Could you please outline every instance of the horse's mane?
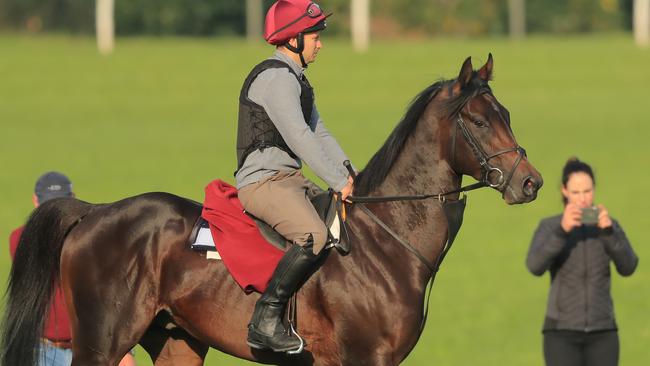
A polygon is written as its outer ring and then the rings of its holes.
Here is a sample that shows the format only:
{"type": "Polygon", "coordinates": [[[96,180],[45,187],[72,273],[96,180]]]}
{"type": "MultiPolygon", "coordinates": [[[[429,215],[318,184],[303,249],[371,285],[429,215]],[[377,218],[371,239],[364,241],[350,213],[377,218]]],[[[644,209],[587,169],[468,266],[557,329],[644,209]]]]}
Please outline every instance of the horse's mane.
{"type": "MultiPolygon", "coordinates": [[[[455,80],[439,80],[422,91],[412,100],[404,116],[389,136],[384,144],[370,160],[364,169],[359,174],[355,182],[354,195],[359,196],[367,195],[378,187],[385,179],[404,146],[407,140],[415,129],[421,116],[432,99],[445,87],[450,88],[455,80]]],[[[442,110],[448,117],[457,114],[469,100],[482,91],[490,91],[486,82],[477,77],[478,73],[474,72],[471,82],[456,96],[445,101],[441,105],[442,110]]]]}

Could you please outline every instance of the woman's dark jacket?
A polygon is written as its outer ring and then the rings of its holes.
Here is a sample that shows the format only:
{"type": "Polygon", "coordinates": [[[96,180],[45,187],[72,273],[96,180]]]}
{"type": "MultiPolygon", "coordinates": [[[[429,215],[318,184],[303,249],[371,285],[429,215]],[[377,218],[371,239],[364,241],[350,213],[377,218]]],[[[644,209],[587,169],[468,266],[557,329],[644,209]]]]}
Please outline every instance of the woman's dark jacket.
{"type": "Polygon", "coordinates": [[[526,262],[528,268],[534,275],[541,276],[549,269],[551,276],[551,286],[543,330],[573,330],[589,332],[601,330],[617,330],[610,290],[611,283],[610,260],[613,261],[619,274],[626,276],[631,275],[637,267],[638,259],[618,222],[612,219],[613,224],[611,228],[602,230],[594,226],[583,225],[575,228],[569,233],[565,233],[560,224],[562,216],[558,215],[542,220],[535,233],[529,250],[526,262]]]}

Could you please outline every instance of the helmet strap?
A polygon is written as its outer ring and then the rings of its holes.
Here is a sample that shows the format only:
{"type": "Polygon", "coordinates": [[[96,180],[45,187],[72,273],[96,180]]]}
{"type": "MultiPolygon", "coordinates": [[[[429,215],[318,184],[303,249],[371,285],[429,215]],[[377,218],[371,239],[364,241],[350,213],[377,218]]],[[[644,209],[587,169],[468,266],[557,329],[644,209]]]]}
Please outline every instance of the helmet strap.
{"type": "Polygon", "coordinates": [[[288,41],[284,46],[291,51],[299,55],[302,66],[302,67],[307,68],[308,66],[306,63],[302,52],[304,51],[304,35],[301,31],[296,37],[297,41],[297,47],[292,46],[288,41]]]}

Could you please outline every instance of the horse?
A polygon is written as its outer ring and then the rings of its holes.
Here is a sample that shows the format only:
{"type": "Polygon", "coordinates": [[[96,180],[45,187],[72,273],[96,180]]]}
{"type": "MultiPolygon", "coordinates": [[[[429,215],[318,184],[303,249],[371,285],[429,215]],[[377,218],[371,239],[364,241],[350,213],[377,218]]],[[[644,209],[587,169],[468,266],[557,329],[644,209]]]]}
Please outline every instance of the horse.
{"type": "Polygon", "coordinates": [[[73,366],[116,365],[124,354],[139,342],[157,365],[202,365],[209,347],[246,360],[277,365],[398,365],[417,344],[424,322],[423,305],[426,289],[450,234],[440,195],[420,195],[424,192],[445,192],[447,201],[459,200],[463,175],[470,176],[500,193],[507,205],[534,201],[543,182],[540,174],[531,164],[513,134],[508,110],[496,99],[489,85],[493,68],[492,54],[479,70],[473,69],[470,57],[465,60],[456,79],[437,81],[416,96],[402,119],[356,179],[354,197],[377,198],[376,202],[347,204],[347,227],[354,246],[348,256],[329,251],[320,268],[307,279],[297,294],[297,328],[307,345],[301,353],[292,355],[250,348],[246,343],[247,325],[259,293],[244,294],[219,260],[207,260],[204,253],[191,251],[186,242],[202,208],[200,203],[164,192],[147,193],[106,204],[91,204],[72,198],[52,199],[35,210],[27,222],[10,275],[7,306],[3,324],[2,359],[3,365],[34,365],[47,305],[56,284],[61,284],[71,321],[73,366]],[[381,197],[393,196],[393,200],[382,202],[381,197]]]}

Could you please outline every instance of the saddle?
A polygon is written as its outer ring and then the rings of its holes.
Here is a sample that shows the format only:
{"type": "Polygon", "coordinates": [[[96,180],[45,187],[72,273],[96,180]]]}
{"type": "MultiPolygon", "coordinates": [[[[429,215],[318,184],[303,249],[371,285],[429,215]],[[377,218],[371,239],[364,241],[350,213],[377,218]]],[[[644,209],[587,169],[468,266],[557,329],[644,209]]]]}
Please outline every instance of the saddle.
{"type": "MultiPolygon", "coordinates": [[[[319,216],[328,228],[328,239],[326,243],[326,248],[335,248],[342,255],[348,255],[351,246],[348,232],[345,223],[345,210],[344,205],[337,194],[330,189],[313,197],[311,201],[319,216]]],[[[209,224],[203,217],[199,217],[193,229],[189,238],[190,245],[193,250],[202,251],[217,251],[209,231],[209,224]]],[[[255,216],[245,212],[255,223],[263,237],[271,244],[281,250],[286,251],[289,241],[276,231],[269,225],[255,216]]]]}
{"type": "MultiPolygon", "coordinates": [[[[339,253],[344,255],[348,254],[350,250],[350,243],[343,212],[343,205],[339,197],[333,191],[329,190],[312,197],[311,202],[319,216],[328,228],[328,239],[326,243],[326,248],[335,247],[339,253]]],[[[266,240],[283,251],[287,249],[288,240],[286,239],[265,222],[247,213],[255,222],[266,240]]]]}

